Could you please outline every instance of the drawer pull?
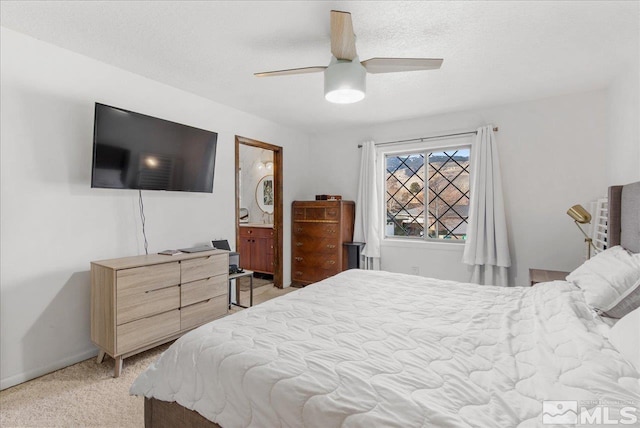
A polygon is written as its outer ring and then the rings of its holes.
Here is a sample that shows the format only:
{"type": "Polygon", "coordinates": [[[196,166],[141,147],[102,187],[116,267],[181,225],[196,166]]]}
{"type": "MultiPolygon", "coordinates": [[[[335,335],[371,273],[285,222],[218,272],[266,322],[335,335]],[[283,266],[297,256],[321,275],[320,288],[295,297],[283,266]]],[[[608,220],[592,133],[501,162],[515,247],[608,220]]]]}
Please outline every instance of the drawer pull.
{"type": "Polygon", "coordinates": [[[296,271],[296,276],[302,276],[303,274],[304,273],[300,271],[296,271]]]}
{"type": "Polygon", "coordinates": [[[328,264],[333,265],[336,263],[334,260],[330,260],[328,263],[328,264]]]}
{"type": "Polygon", "coordinates": [[[179,284],[175,284],[173,285],[171,285],[154,289],[150,290],[146,290],[145,293],[148,293],[157,291],[162,290],[168,288],[175,287],[176,285],[179,286],[181,285],[179,284]]]}
{"type": "Polygon", "coordinates": [[[336,248],[336,245],[330,244],[329,245],[328,243],[327,248],[332,249],[336,248]]]}
{"type": "Polygon", "coordinates": [[[297,229],[296,227],[296,232],[300,233],[301,232],[303,231],[303,228],[299,227],[297,229]]]}
{"type": "Polygon", "coordinates": [[[303,245],[303,243],[301,242],[296,242],[296,246],[299,247],[303,245]]]}
{"type": "Polygon", "coordinates": [[[303,257],[296,257],[295,260],[299,262],[303,261],[303,257]]]}

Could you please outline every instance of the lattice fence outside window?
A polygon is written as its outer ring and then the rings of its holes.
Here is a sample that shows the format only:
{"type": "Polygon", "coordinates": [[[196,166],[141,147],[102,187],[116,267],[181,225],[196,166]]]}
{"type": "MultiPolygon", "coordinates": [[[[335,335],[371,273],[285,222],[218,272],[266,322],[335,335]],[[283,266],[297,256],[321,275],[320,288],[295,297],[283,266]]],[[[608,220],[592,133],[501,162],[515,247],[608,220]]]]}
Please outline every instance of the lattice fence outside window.
{"type": "Polygon", "coordinates": [[[469,203],[469,164],[470,146],[451,149],[407,152],[400,154],[389,154],[385,156],[386,179],[385,183],[386,197],[386,221],[385,236],[390,237],[401,237],[444,240],[466,240],[469,203]]]}

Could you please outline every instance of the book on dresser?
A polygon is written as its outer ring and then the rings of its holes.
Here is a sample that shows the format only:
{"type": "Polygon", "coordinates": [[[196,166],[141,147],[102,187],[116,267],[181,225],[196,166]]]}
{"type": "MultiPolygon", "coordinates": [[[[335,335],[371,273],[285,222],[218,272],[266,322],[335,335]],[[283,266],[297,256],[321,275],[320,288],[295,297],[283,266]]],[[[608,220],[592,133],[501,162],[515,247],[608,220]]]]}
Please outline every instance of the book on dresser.
{"type": "Polygon", "coordinates": [[[306,285],[332,276],[348,268],[348,254],[343,244],[352,241],[353,235],[355,212],[355,205],[354,201],[332,200],[318,200],[316,201],[294,201],[292,205],[292,284],[297,285],[306,285]]]}
{"type": "Polygon", "coordinates": [[[227,314],[228,308],[228,275],[229,253],[221,249],[203,252],[170,256],[156,254],[128,257],[91,262],[91,340],[99,349],[98,362],[100,363],[106,354],[115,359],[114,378],[120,375],[123,359],[177,338],[190,330],[227,314]]]}

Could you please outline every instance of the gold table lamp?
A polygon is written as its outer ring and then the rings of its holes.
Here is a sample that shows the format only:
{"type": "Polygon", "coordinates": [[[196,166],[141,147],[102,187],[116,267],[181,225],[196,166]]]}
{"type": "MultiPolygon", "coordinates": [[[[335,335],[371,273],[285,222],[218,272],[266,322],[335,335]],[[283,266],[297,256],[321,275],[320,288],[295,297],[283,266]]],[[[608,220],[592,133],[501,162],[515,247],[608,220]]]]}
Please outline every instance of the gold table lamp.
{"type": "Polygon", "coordinates": [[[586,224],[590,223],[591,219],[591,215],[585,208],[580,205],[573,205],[566,213],[571,217],[578,228],[585,237],[585,241],[587,244],[587,259],[591,258],[591,246],[595,250],[597,250],[591,239],[579,224],[586,224]]]}

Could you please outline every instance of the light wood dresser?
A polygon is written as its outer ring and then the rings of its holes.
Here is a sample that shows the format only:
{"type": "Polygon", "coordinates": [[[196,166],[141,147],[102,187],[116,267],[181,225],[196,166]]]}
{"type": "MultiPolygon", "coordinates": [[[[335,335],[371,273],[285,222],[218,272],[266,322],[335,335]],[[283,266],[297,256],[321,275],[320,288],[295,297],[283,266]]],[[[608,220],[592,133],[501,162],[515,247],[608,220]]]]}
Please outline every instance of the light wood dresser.
{"type": "Polygon", "coordinates": [[[106,353],[115,359],[114,378],[120,375],[123,359],[174,339],[194,328],[227,314],[228,308],[228,252],[219,250],[170,256],[157,254],[105,260],[91,262],[91,341],[100,348],[97,362],[101,363],[106,353]]]}
{"type": "Polygon", "coordinates": [[[352,241],[355,215],[355,204],[351,201],[294,201],[292,207],[293,214],[292,231],[292,284],[297,285],[306,285],[327,278],[347,269],[348,263],[348,255],[343,244],[352,241]]]}

